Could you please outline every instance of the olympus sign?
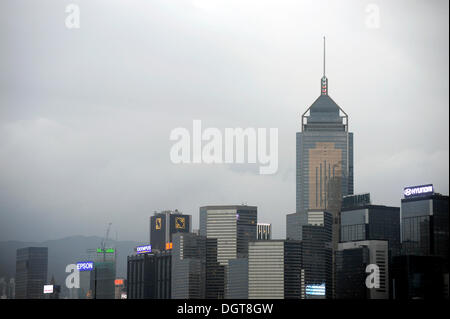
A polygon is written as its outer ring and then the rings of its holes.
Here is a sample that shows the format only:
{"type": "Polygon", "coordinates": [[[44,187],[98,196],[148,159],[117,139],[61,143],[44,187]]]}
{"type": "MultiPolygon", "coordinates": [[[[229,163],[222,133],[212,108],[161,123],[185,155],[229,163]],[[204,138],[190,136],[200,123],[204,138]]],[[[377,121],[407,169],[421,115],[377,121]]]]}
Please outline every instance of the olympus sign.
{"type": "Polygon", "coordinates": [[[153,251],[152,250],[151,245],[147,245],[145,246],[140,246],[136,247],[136,250],[137,254],[149,253],[153,251]]]}
{"type": "Polygon", "coordinates": [[[433,194],[433,185],[431,184],[427,185],[425,185],[409,187],[404,188],[404,193],[405,197],[422,196],[433,194]]]}

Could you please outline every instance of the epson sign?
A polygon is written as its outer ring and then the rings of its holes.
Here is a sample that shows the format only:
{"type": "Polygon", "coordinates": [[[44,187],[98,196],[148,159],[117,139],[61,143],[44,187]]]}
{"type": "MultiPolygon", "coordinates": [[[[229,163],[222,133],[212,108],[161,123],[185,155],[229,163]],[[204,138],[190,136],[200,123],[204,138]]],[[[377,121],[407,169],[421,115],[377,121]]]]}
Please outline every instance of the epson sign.
{"type": "Polygon", "coordinates": [[[433,186],[432,184],[428,184],[430,185],[425,185],[409,187],[404,188],[404,194],[405,198],[411,197],[422,196],[430,195],[434,193],[433,186]]]}
{"type": "Polygon", "coordinates": [[[93,270],[94,267],[94,263],[91,261],[85,261],[81,262],[78,262],[77,265],[77,269],[80,271],[89,271],[93,270]]]}

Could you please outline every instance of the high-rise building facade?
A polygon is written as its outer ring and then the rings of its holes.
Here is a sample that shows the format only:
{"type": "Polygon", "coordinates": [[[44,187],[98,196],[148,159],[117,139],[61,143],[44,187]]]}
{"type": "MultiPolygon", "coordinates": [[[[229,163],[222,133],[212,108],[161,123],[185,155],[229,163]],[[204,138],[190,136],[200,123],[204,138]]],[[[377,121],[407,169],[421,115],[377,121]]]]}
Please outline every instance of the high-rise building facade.
{"type": "Polygon", "coordinates": [[[272,238],[272,231],[271,233],[272,224],[268,223],[257,223],[257,239],[260,240],[271,240],[272,238]]]}
{"type": "Polygon", "coordinates": [[[172,258],[170,249],[169,251],[156,252],[155,253],[151,252],[133,255],[127,257],[127,299],[171,299],[171,277],[172,269],[171,264],[172,258]]]}
{"type": "Polygon", "coordinates": [[[405,197],[401,201],[402,237],[402,255],[409,255],[427,256],[428,255],[439,256],[445,259],[448,264],[449,250],[449,197],[439,194],[435,194],[432,185],[425,185],[405,188],[405,197]],[[427,188],[427,191],[411,194],[413,190],[427,188]]]}
{"type": "Polygon", "coordinates": [[[302,286],[303,282],[301,266],[301,243],[297,241],[275,240],[261,240],[249,242],[248,267],[248,299],[301,299],[303,290],[302,286]]]}
{"type": "Polygon", "coordinates": [[[332,217],[331,213],[325,212],[308,212],[308,224],[302,227],[302,268],[305,274],[306,299],[328,298],[332,298],[333,289],[332,284],[332,217]],[[320,294],[314,291],[318,287],[323,287],[320,294]]]}
{"type": "Polygon", "coordinates": [[[228,206],[206,206],[200,208],[200,235],[210,238],[216,238],[218,250],[217,253],[217,261],[222,265],[228,265],[228,259],[245,258],[248,256],[248,242],[257,238],[257,207],[244,205],[230,205],[228,206]]]}
{"type": "Polygon", "coordinates": [[[218,247],[216,238],[206,238],[206,259],[205,298],[208,299],[225,299],[225,266],[220,264],[217,259],[218,253],[218,247]]]}
{"type": "Polygon", "coordinates": [[[389,299],[389,260],[388,241],[382,240],[366,240],[364,241],[356,241],[343,243],[339,243],[336,253],[336,290],[335,295],[336,299],[389,299]],[[369,264],[378,266],[379,276],[378,288],[374,287],[367,287],[366,282],[367,275],[366,268],[369,264]]]}
{"type": "Polygon", "coordinates": [[[17,249],[16,258],[15,294],[15,299],[44,299],[44,287],[47,283],[48,255],[48,247],[27,247],[25,248],[17,249]]]}
{"type": "Polygon", "coordinates": [[[229,260],[227,276],[227,284],[226,299],[248,299],[248,258],[240,258],[229,260]]]}
{"type": "Polygon", "coordinates": [[[370,201],[370,194],[352,195],[343,198],[346,203],[342,208],[340,215],[340,242],[372,240],[388,240],[390,255],[395,256],[400,254],[400,208],[380,205],[372,205],[370,201]],[[364,202],[356,200],[350,201],[354,197],[363,197],[368,200],[364,202]],[[349,202],[353,202],[351,205],[349,202]]]}
{"type": "Polygon", "coordinates": [[[304,271],[305,289],[306,298],[332,298],[332,230],[332,214],[324,211],[311,211],[306,213],[295,213],[287,215],[286,224],[286,235],[288,240],[296,240],[301,241],[302,247],[302,270],[304,271]]]}
{"type": "Polygon", "coordinates": [[[325,74],[325,63],[324,72],[321,82],[321,94],[316,100],[303,114],[301,120],[301,132],[297,132],[296,175],[296,212],[305,212],[311,210],[325,210],[332,211],[340,208],[340,201],[342,196],[353,194],[353,133],[348,132],[348,116],[333,100],[328,94],[328,80],[325,74]]]}
{"type": "Polygon", "coordinates": [[[206,295],[205,289],[206,287],[206,237],[191,233],[177,233],[173,235],[172,264],[172,270],[171,275],[172,279],[171,286],[172,299],[205,299],[206,295]]]}
{"type": "MultiPolygon", "coordinates": [[[[339,214],[341,206],[342,197],[353,193],[354,189],[353,176],[353,133],[349,132],[348,122],[348,116],[344,111],[329,95],[328,79],[325,74],[325,38],[324,41],[324,61],[323,74],[321,81],[320,95],[308,109],[301,116],[301,131],[296,133],[296,213],[303,213],[313,210],[319,210],[326,211],[332,214],[332,250],[336,251],[339,240],[339,214]]],[[[333,253],[332,258],[332,265],[335,265],[333,253]]]]}
{"type": "Polygon", "coordinates": [[[192,224],[191,222],[192,216],[183,214],[176,210],[174,211],[163,211],[159,213],[155,212],[154,216],[150,216],[150,244],[152,245],[152,249],[161,251],[166,249],[166,244],[172,242],[172,235],[179,232],[188,233],[191,231],[192,224]]]}
{"type": "Polygon", "coordinates": [[[432,184],[404,187],[404,197],[401,201],[401,256],[394,257],[393,264],[393,298],[398,299],[438,299],[449,298],[449,287],[448,283],[449,273],[449,197],[436,193],[432,184]]]}

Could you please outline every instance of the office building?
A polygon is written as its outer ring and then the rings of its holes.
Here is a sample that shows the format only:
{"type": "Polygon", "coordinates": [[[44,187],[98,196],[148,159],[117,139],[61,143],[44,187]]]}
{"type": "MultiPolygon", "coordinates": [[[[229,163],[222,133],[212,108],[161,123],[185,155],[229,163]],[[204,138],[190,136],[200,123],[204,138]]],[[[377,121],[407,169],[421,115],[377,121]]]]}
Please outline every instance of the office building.
{"type": "Polygon", "coordinates": [[[171,282],[172,270],[172,252],[169,250],[166,251],[148,252],[133,255],[127,257],[127,271],[126,294],[126,299],[170,299],[172,286],[171,282]]]}
{"type": "Polygon", "coordinates": [[[172,255],[172,299],[221,299],[225,298],[225,267],[218,262],[217,257],[218,246],[216,238],[207,238],[203,236],[191,233],[180,233],[174,235],[172,255]]]}
{"type": "Polygon", "coordinates": [[[248,278],[248,258],[240,258],[236,259],[229,260],[227,276],[227,288],[226,299],[248,299],[248,287],[249,283],[248,278]]]}
{"type": "MultiPolygon", "coordinates": [[[[249,243],[248,261],[248,299],[301,299],[303,290],[302,286],[303,282],[301,267],[301,243],[297,241],[275,240],[263,240],[259,241],[254,241],[249,243]]],[[[245,262],[241,262],[240,267],[245,267],[245,262]]],[[[232,293],[236,293],[235,288],[232,293]]]]}
{"type": "Polygon", "coordinates": [[[360,195],[351,195],[343,198],[343,206],[340,215],[340,242],[378,240],[387,240],[389,244],[390,255],[395,256],[400,254],[400,208],[396,207],[377,205],[372,205],[370,201],[370,194],[362,194],[360,195]]]}
{"type": "Polygon", "coordinates": [[[244,205],[231,205],[227,206],[205,206],[200,208],[200,235],[209,238],[217,238],[217,261],[222,265],[228,265],[228,260],[239,258],[246,258],[248,255],[248,242],[257,238],[257,207],[244,205]]]}
{"type": "MultiPolygon", "coordinates": [[[[312,210],[321,211],[326,211],[332,214],[332,250],[336,251],[339,240],[340,221],[339,214],[341,206],[342,197],[353,194],[353,133],[349,132],[349,117],[344,111],[329,95],[328,79],[325,72],[325,39],[324,37],[323,70],[323,75],[321,79],[320,95],[308,109],[301,115],[301,131],[296,133],[296,213],[305,213],[312,210]]],[[[332,268],[335,264],[333,253],[332,258],[332,268]]]]}
{"type": "Polygon", "coordinates": [[[340,299],[389,299],[389,276],[388,241],[384,240],[365,240],[363,241],[356,241],[339,243],[336,253],[336,287],[335,298],[340,299]],[[366,279],[370,274],[365,272],[368,265],[378,265],[379,277],[378,287],[367,287],[366,283],[366,279]]]}
{"type": "Polygon", "coordinates": [[[439,299],[448,298],[449,294],[448,278],[449,266],[449,197],[436,193],[432,184],[404,187],[404,197],[401,201],[401,247],[402,255],[393,259],[393,298],[398,299],[439,299]]]}
{"type": "Polygon", "coordinates": [[[206,295],[205,291],[206,285],[206,237],[190,233],[178,233],[173,235],[172,264],[172,268],[171,275],[172,279],[171,286],[172,299],[205,299],[206,295]]]}
{"type": "Polygon", "coordinates": [[[271,240],[272,238],[271,230],[272,226],[271,224],[267,223],[257,223],[257,239],[260,240],[271,240]]]}
{"type": "Polygon", "coordinates": [[[439,194],[434,193],[433,185],[428,185],[408,187],[404,189],[404,197],[401,201],[402,239],[402,255],[429,256],[440,256],[448,262],[449,252],[449,197],[439,194]],[[418,190],[424,190],[419,192],[418,190]]]}
{"type": "Polygon", "coordinates": [[[308,224],[302,227],[302,268],[305,273],[306,299],[317,299],[332,298],[332,287],[332,216],[329,212],[308,212],[308,224]],[[319,292],[315,291],[317,288],[319,292]]]}
{"type": "Polygon", "coordinates": [[[26,248],[17,249],[16,258],[15,294],[15,299],[43,299],[44,295],[44,286],[47,282],[48,256],[48,247],[28,247],[26,248]]]}
{"type": "Polygon", "coordinates": [[[173,211],[163,211],[159,213],[155,212],[154,216],[150,216],[150,243],[154,251],[157,250],[161,251],[166,249],[166,244],[172,242],[172,234],[180,232],[187,233],[191,231],[192,224],[191,221],[191,215],[187,215],[183,214],[177,210],[173,211]]]}
{"type": "Polygon", "coordinates": [[[319,211],[311,211],[306,213],[296,213],[287,215],[286,228],[286,235],[288,240],[294,240],[301,241],[302,245],[302,268],[304,272],[305,288],[306,298],[332,298],[332,285],[332,214],[327,212],[319,211]]]}
{"type": "Polygon", "coordinates": [[[297,132],[296,139],[296,213],[305,213],[311,210],[320,210],[330,212],[333,217],[333,249],[337,248],[339,233],[339,214],[342,196],[353,194],[353,133],[348,131],[348,116],[335,102],[328,94],[328,80],[325,74],[325,38],[324,41],[324,70],[321,85],[320,95],[310,107],[301,116],[301,132],[297,132]]]}
{"type": "Polygon", "coordinates": [[[217,259],[218,246],[216,238],[206,238],[206,259],[205,298],[208,299],[225,299],[225,266],[220,264],[217,259]]]}

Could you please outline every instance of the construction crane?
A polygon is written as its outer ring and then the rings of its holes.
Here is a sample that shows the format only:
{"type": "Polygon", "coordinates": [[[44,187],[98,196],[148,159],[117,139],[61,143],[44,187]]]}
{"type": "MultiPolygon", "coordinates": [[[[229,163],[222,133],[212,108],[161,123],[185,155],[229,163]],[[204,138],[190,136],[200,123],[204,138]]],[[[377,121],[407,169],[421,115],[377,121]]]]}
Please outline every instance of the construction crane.
{"type": "Polygon", "coordinates": [[[106,235],[105,237],[102,241],[101,246],[101,250],[103,253],[103,261],[105,261],[106,247],[106,243],[108,239],[110,230],[112,223],[110,222],[109,221],[108,226],[106,231],[106,235]]]}
{"type": "MultiPolygon", "coordinates": [[[[87,253],[89,254],[90,258],[94,253],[98,255],[100,252],[103,256],[103,262],[107,261],[106,260],[106,254],[107,250],[106,247],[106,243],[108,240],[111,227],[112,223],[110,222],[109,221],[107,228],[105,237],[102,240],[99,249],[87,249],[87,253]]],[[[89,298],[97,299],[97,265],[95,265],[93,270],[94,274],[94,286],[93,291],[89,289],[87,296],[89,298]]],[[[97,260],[97,257],[93,259],[97,260]]]]}

